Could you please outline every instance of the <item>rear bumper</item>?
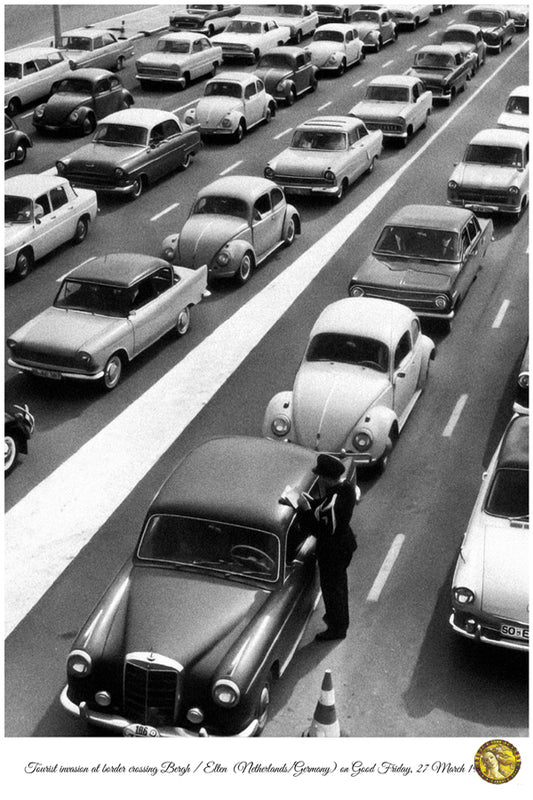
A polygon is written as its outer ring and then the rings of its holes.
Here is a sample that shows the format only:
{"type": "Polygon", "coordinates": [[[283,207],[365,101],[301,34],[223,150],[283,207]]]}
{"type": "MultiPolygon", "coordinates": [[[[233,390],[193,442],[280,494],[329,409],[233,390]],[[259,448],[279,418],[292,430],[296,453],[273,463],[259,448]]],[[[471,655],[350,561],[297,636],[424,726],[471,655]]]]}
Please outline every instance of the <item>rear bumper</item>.
{"type": "Polygon", "coordinates": [[[471,633],[465,630],[456,623],[455,616],[453,610],[448,621],[455,632],[473,641],[523,652],[529,652],[529,643],[523,641],[500,638],[493,638],[483,634],[481,622],[477,623],[475,631],[471,633]]]}
{"type": "Polygon", "coordinates": [[[10,357],[8,359],[8,365],[20,371],[29,373],[39,377],[49,378],[53,380],[62,379],[70,379],[86,381],[96,381],[102,378],[104,374],[103,370],[92,374],[64,370],[60,368],[36,366],[18,363],[10,357]]]}

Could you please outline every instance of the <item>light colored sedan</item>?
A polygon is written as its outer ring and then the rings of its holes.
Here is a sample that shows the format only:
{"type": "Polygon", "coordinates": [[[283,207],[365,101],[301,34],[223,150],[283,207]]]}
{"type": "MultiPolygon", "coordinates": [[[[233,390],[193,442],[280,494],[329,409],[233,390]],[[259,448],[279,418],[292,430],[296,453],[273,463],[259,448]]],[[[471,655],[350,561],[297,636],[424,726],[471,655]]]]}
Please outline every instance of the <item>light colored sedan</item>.
{"type": "Polygon", "coordinates": [[[530,90],[528,85],[523,85],[517,87],[511,91],[506,103],[504,112],[499,116],[497,121],[498,127],[509,129],[515,129],[527,132],[529,131],[529,100],[530,90]]]}
{"type": "Polygon", "coordinates": [[[399,140],[404,147],[418,129],[424,128],[431,113],[433,97],[431,91],[425,88],[421,80],[413,76],[387,74],[383,76],[379,76],[370,81],[366,89],[365,97],[350,110],[350,114],[363,120],[369,130],[381,130],[384,137],[399,140]]]}
{"type": "Polygon", "coordinates": [[[342,75],[348,67],[362,62],[365,57],[362,42],[353,24],[331,23],[319,27],[316,31],[311,42],[305,48],[311,55],[313,64],[322,72],[333,72],[337,75],[342,75]]]}
{"type": "Polygon", "coordinates": [[[482,130],[476,134],[467,147],[461,162],[457,164],[448,182],[448,203],[469,208],[478,213],[501,213],[513,215],[518,220],[529,203],[529,137],[527,132],[516,130],[495,128],[482,130]]]}
{"type": "Polygon", "coordinates": [[[4,107],[11,118],[20,111],[23,106],[50,94],[52,84],[69,72],[71,68],[67,59],[61,51],[54,48],[34,47],[27,47],[5,53],[4,62],[4,107]]]}
{"type": "Polygon", "coordinates": [[[66,178],[43,174],[38,175],[22,174],[7,179],[4,184],[5,205],[4,226],[4,249],[5,271],[19,280],[26,277],[36,261],[66,242],[80,243],[85,239],[91,222],[97,217],[97,198],[93,190],[74,189],[66,178]]]}
{"type": "Polygon", "coordinates": [[[90,28],[80,28],[65,33],[61,38],[60,47],[67,59],[75,62],[78,66],[120,70],[124,68],[126,60],[134,55],[133,43],[128,39],[121,39],[114,33],[106,29],[90,28]]]}
{"type": "Polygon", "coordinates": [[[240,15],[231,21],[222,33],[212,37],[213,43],[222,47],[223,59],[224,61],[236,58],[249,60],[254,63],[266,52],[273,48],[287,43],[291,37],[291,28],[287,26],[281,26],[272,18],[240,15]]]}
{"type": "Polygon", "coordinates": [[[529,416],[520,415],[512,418],[486,472],[464,536],[452,581],[451,593],[452,613],[449,621],[455,632],[476,642],[527,652],[529,648],[529,519],[528,486],[529,465],[528,446],[529,416]]]}
{"type": "Polygon", "coordinates": [[[398,26],[403,27],[411,27],[414,31],[421,23],[429,21],[433,8],[433,4],[398,4],[394,3],[390,8],[391,13],[398,26]]]}
{"type": "Polygon", "coordinates": [[[51,380],[69,379],[87,381],[99,381],[104,389],[110,391],[119,383],[123,369],[130,361],[172,329],[179,337],[189,331],[191,308],[201,301],[206,285],[207,268],[203,267],[195,270],[174,266],[161,259],[145,255],[126,253],[115,253],[93,258],[74,269],[64,278],[53,305],[15,332],[6,342],[10,351],[9,365],[20,371],[51,380]]]}
{"type": "Polygon", "coordinates": [[[194,107],[187,110],[184,119],[188,125],[198,124],[202,138],[213,136],[230,137],[238,143],[250,129],[263,122],[268,123],[275,114],[277,105],[275,99],[266,92],[263,80],[253,74],[242,72],[225,72],[206,83],[203,96],[194,107]]]}
{"type": "Polygon", "coordinates": [[[342,299],[328,306],[321,314],[311,330],[309,342],[294,382],[293,390],[280,392],[268,403],[263,422],[263,435],[281,442],[293,442],[312,449],[351,458],[358,464],[380,471],[385,469],[391,451],[427,381],[430,361],[434,356],[435,350],[432,340],[422,334],[418,318],[412,311],[397,303],[379,299],[342,299]]]}
{"type": "Polygon", "coordinates": [[[309,195],[320,194],[329,196],[338,201],[342,199],[348,187],[366,172],[372,172],[382,150],[382,134],[380,130],[369,131],[361,120],[353,117],[335,116],[324,116],[310,119],[295,129],[290,147],[284,150],[268,162],[264,173],[266,178],[274,181],[288,193],[309,195]]]}
{"type": "Polygon", "coordinates": [[[155,51],[150,52],[136,60],[137,73],[136,77],[139,81],[142,88],[146,88],[152,83],[170,83],[176,85],[180,88],[186,88],[192,80],[205,76],[214,76],[218,67],[222,62],[222,47],[213,44],[207,36],[201,34],[188,32],[166,34],[158,40],[155,51]]]}
{"type": "Polygon", "coordinates": [[[290,246],[301,229],[300,216],[294,206],[288,204],[282,191],[276,184],[263,178],[239,175],[220,178],[202,189],[199,193],[191,213],[180,234],[172,234],[166,237],[162,245],[162,257],[168,261],[177,262],[194,270],[207,263],[210,281],[222,278],[234,278],[239,285],[248,281],[254,268],[264,261],[281,246],[290,246]]]}

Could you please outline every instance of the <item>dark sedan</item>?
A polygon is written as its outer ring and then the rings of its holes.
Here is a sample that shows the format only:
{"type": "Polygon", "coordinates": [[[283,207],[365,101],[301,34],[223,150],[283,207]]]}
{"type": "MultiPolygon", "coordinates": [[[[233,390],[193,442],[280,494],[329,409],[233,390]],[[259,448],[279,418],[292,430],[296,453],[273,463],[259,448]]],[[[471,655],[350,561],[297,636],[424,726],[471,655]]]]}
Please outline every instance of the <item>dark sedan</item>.
{"type": "Polygon", "coordinates": [[[105,117],[98,125],[92,142],[70,154],[56,163],[58,174],[67,177],[72,185],[107,193],[127,195],[134,199],[140,196],[146,186],[180,167],[185,169],[191,164],[191,158],[201,147],[200,135],[196,126],[185,125],[172,113],[154,109],[140,108],[120,111],[105,117]]]}
{"type": "Polygon", "coordinates": [[[318,81],[317,76],[318,71],[312,62],[310,53],[297,47],[287,46],[281,46],[272,49],[261,57],[254,72],[264,82],[266,91],[278,101],[284,101],[288,106],[292,105],[297,98],[308,91],[312,92],[316,89],[318,81]]]}
{"type": "Polygon", "coordinates": [[[41,131],[63,131],[86,135],[94,131],[97,121],[110,114],[130,107],[134,102],[131,93],[123,87],[120,78],[109,71],[95,68],[74,70],[52,87],[52,94],[47,102],[38,106],[34,111],[32,121],[35,128],[41,131]]]}
{"type": "Polygon", "coordinates": [[[4,415],[5,419],[4,469],[5,476],[10,474],[17,462],[19,453],[27,454],[28,450],[27,443],[33,432],[35,425],[35,421],[27,406],[13,405],[10,410],[6,410],[4,415]]]}
{"type": "Polygon", "coordinates": [[[205,442],[187,455],[159,490],[149,509],[135,552],[107,590],[74,641],[67,663],[68,682],[60,697],[65,710],[87,722],[127,736],[251,736],[260,734],[267,722],[272,685],[288,665],[320,597],[315,565],[314,538],[306,533],[292,506],[278,502],[288,485],[296,492],[314,492],[316,454],[300,446],[251,437],[221,437],[205,442]]]}
{"type": "Polygon", "coordinates": [[[11,163],[20,164],[26,160],[27,149],[32,147],[32,140],[24,131],[20,130],[16,122],[5,114],[4,117],[5,121],[4,130],[4,161],[6,165],[11,163]]]}
{"type": "Polygon", "coordinates": [[[465,12],[466,16],[466,22],[480,27],[482,31],[483,36],[488,48],[499,53],[501,52],[503,47],[512,43],[513,36],[516,31],[514,22],[508,10],[502,7],[488,5],[484,6],[479,5],[472,8],[465,12]]]}
{"type": "Polygon", "coordinates": [[[440,42],[442,44],[452,44],[459,45],[465,53],[474,53],[476,57],[476,70],[485,63],[486,57],[487,46],[483,38],[483,34],[481,30],[477,25],[463,24],[450,24],[443,33],[440,42]]]}
{"type": "Polygon", "coordinates": [[[478,219],[470,210],[440,206],[412,205],[403,207],[392,216],[385,225],[372,252],[353,276],[349,286],[349,295],[356,297],[364,296],[382,298],[400,302],[408,306],[420,317],[431,317],[446,321],[447,328],[475,277],[492,239],[493,225],[489,219],[478,219]]]}
{"type": "Polygon", "coordinates": [[[473,53],[466,53],[460,44],[448,44],[446,45],[428,45],[421,48],[415,55],[413,65],[407,73],[420,79],[426,88],[432,92],[433,100],[442,100],[449,104],[455,96],[466,88],[466,84],[475,73],[477,65],[477,56],[473,53]]]}

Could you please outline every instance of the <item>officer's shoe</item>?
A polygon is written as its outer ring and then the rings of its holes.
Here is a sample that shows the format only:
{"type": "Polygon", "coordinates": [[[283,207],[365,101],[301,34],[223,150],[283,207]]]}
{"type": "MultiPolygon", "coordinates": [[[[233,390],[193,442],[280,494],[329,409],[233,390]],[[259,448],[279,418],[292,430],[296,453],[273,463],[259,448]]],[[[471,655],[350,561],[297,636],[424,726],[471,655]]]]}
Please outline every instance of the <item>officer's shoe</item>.
{"type": "Polygon", "coordinates": [[[346,638],[346,631],[341,631],[329,628],[318,633],[315,637],[315,641],[321,642],[326,641],[341,640],[346,638]]]}

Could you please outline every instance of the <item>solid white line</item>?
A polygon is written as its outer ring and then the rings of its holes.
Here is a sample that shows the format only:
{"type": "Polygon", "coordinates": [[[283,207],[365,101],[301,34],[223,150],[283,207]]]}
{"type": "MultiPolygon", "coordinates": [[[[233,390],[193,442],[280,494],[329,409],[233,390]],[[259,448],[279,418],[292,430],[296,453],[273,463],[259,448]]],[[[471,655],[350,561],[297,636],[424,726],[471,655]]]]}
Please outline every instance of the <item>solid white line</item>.
{"type": "Polygon", "coordinates": [[[499,328],[504,318],[510,303],[509,299],[505,299],[502,304],[496,317],[492,325],[492,328],[499,328]]]}
{"type": "Polygon", "coordinates": [[[431,38],[441,32],[436,30],[429,34],[428,33],[428,38],[431,38]]]}
{"type": "Polygon", "coordinates": [[[409,47],[405,50],[408,52],[412,51],[412,50],[416,49],[417,45],[413,45],[409,47]]]}
{"type": "Polygon", "coordinates": [[[189,102],[175,109],[171,110],[171,112],[169,113],[177,114],[178,112],[198,103],[198,99],[189,102]]]}
{"type": "Polygon", "coordinates": [[[20,118],[23,119],[29,117],[33,115],[34,111],[33,110],[20,115],[20,118]]]}
{"type": "Polygon", "coordinates": [[[88,263],[96,258],[95,256],[92,256],[82,262],[76,266],[60,277],[56,279],[56,282],[61,283],[69,275],[76,269],[87,263],[88,263]]]}
{"type": "Polygon", "coordinates": [[[6,636],[19,623],[192,421],[204,408],[245,359],[363,222],[379,205],[401,177],[444,132],[485,86],[526,44],[527,40],[509,55],[502,63],[396,172],[273,280],[120,414],[9,510],[5,516],[5,598],[4,603],[6,636]]]}
{"type": "Polygon", "coordinates": [[[404,534],[398,534],[394,539],[367,597],[367,602],[377,602],[382,590],[398,556],[401,548],[405,539],[404,534]]]}
{"type": "Polygon", "coordinates": [[[320,106],[317,110],[320,111],[326,108],[332,104],[332,101],[330,101],[320,106]]]}
{"type": "Polygon", "coordinates": [[[176,208],[179,207],[180,203],[176,202],[171,205],[152,217],[149,221],[155,221],[171,211],[176,208]]]}
{"type": "Polygon", "coordinates": [[[456,404],[454,409],[446,426],[442,434],[443,437],[451,437],[451,436],[458,421],[468,398],[468,394],[462,394],[456,404]]]}
{"type": "Polygon", "coordinates": [[[221,176],[225,175],[243,163],[243,160],[239,160],[229,167],[218,174],[221,176]]]}
{"type": "Polygon", "coordinates": [[[292,127],[285,130],[272,138],[275,140],[277,140],[281,138],[292,131],[293,129],[292,127]]]}
{"type": "Polygon", "coordinates": [[[382,65],[382,69],[383,69],[389,66],[394,63],[394,60],[389,60],[382,65]]]}
{"type": "Polygon", "coordinates": [[[358,86],[363,83],[363,79],[360,79],[360,80],[353,84],[352,85],[353,89],[354,88],[358,86]]]}

